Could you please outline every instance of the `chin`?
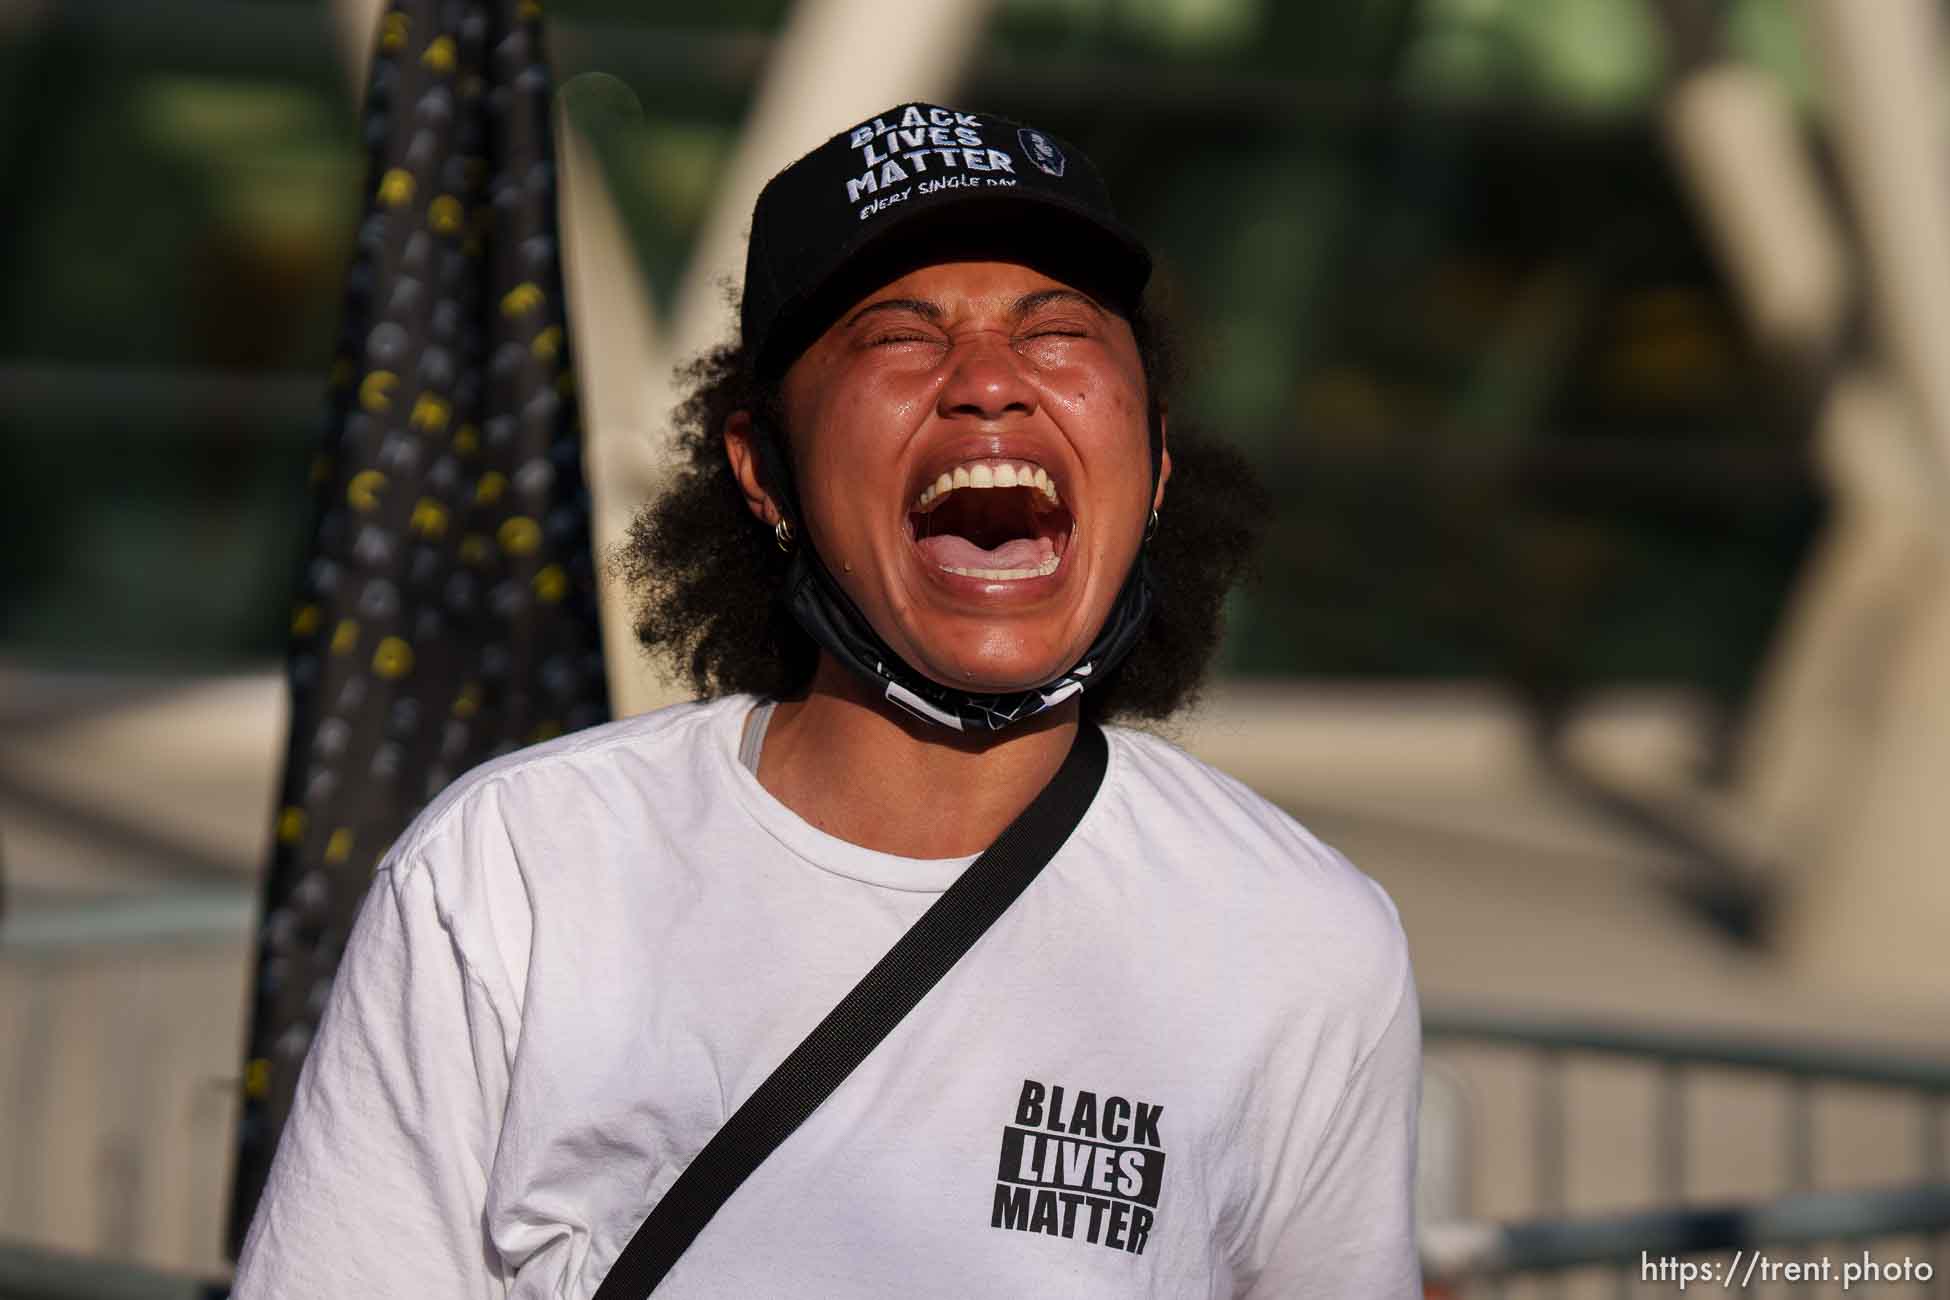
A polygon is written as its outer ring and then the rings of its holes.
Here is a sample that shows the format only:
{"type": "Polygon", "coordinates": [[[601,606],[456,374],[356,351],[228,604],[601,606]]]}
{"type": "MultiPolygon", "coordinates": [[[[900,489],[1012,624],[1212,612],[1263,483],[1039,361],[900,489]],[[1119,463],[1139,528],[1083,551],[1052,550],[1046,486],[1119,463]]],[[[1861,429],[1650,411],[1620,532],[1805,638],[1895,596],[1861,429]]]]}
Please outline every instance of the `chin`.
{"type": "Polygon", "coordinates": [[[1044,686],[1061,676],[1082,657],[1084,650],[1080,648],[1075,654],[1063,656],[964,657],[960,656],[929,657],[909,662],[930,679],[960,690],[983,694],[1005,694],[1044,686]]]}
{"type": "Polygon", "coordinates": [[[953,597],[925,591],[926,586],[884,637],[899,656],[917,672],[938,683],[973,693],[1002,694],[1044,687],[1074,667],[1087,654],[1097,629],[1109,615],[1108,602],[1092,622],[1089,609],[1097,603],[1078,590],[1045,593],[1041,608],[967,610],[953,597]]]}

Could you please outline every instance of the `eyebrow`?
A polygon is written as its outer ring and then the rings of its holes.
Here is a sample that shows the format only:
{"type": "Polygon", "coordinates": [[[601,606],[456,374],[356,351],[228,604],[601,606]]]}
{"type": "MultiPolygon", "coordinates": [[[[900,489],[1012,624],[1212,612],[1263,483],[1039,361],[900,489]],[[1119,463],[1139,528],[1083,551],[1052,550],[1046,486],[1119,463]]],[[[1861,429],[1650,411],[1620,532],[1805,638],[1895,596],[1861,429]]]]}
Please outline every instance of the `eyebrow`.
{"type": "Polygon", "coordinates": [[[849,327],[871,314],[883,312],[912,312],[932,322],[938,322],[945,314],[939,305],[930,301],[915,299],[883,299],[866,305],[849,317],[845,323],[849,327]]]}
{"type": "MultiPolygon", "coordinates": [[[[1092,298],[1076,290],[1065,288],[1052,288],[1024,294],[1011,306],[1011,315],[1018,319],[1054,302],[1066,302],[1084,306],[1099,315],[1104,315],[1104,309],[1092,298]]],[[[862,307],[845,321],[845,325],[850,327],[871,314],[887,312],[910,312],[937,324],[945,315],[943,308],[933,301],[907,298],[881,299],[862,307]]]]}
{"type": "Polygon", "coordinates": [[[1054,302],[1070,303],[1086,307],[1100,316],[1105,314],[1103,308],[1093,299],[1081,292],[1067,288],[1051,288],[1026,294],[1017,300],[1012,309],[1015,316],[1022,317],[1054,302]]]}

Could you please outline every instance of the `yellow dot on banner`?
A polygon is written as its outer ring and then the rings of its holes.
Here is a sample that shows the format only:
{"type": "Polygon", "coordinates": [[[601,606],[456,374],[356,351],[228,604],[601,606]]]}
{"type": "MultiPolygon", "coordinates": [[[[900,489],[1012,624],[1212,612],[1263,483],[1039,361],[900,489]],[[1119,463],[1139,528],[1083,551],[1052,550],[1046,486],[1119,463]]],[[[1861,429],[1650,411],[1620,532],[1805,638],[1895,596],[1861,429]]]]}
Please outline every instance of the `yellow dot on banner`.
{"type": "Polygon", "coordinates": [[[443,35],[430,42],[421,56],[421,63],[437,73],[451,72],[457,63],[455,42],[451,36],[443,35]]]}
{"type": "Polygon", "coordinates": [[[386,487],[387,479],[383,472],[373,469],[366,469],[355,474],[348,482],[346,492],[348,502],[356,511],[369,512],[377,507],[379,495],[386,487]]]}
{"type": "Polygon", "coordinates": [[[463,424],[454,432],[453,443],[456,451],[463,455],[470,455],[479,449],[479,431],[473,424],[463,424]]]}
{"type": "Polygon", "coordinates": [[[380,677],[390,680],[398,679],[411,671],[414,660],[413,651],[406,641],[398,637],[389,636],[382,639],[373,655],[372,668],[380,677]]]}
{"type": "Polygon", "coordinates": [[[437,233],[448,235],[459,233],[464,223],[464,209],[459,200],[451,195],[439,195],[431,201],[428,208],[428,224],[437,233]]]}
{"type": "Polygon", "coordinates": [[[541,3],[537,0],[520,0],[517,9],[517,17],[524,20],[539,18],[543,12],[541,3]]]}
{"type": "Polygon", "coordinates": [[[370,413],[382,413],[390,408],[392,391],[398,383],[398,376],[392,372],[383,370],[369,372],[360,383],[359,400],[362,407],[370,413]]]}
{"type": "Polygon", "coordinates": [[[407,14],[395,11],[386,15],[382,24],[380,45],[382,49],[391,52],[403,48],[407,42],[410,30],[410,19],[407,14]]]}
{"type": "Polygon", "coordinates": [[[492,504],[501,497],[506,487],[507,481],[505,476],[499,472],[489,471],[483,475],[477,483],[475,493],[476,504],[492,504]]]}
{"type": "Polygon", "coordinates": [[[329,837],[323,856],[324,862],[328,864],[342,863],[349,858],[353,844],[353,833],[350,828],[341,827],[334,830],[329,837]]]}
{"type": "Polygon", "coordinates": [[[536,725],[527,736],[526,743],[533,744],[544,742],[562,734],[562,730],[560,724],[552,720],[544,720],[536,725]]]}
{"type": "Polygon", "coordinates": [[[246,1098],[252,1100],[262,1100],[269,1095],[272,1069],[271,1062],[265,1058],[255,1058],[247,1064],[243,1081],[243,1090],[246,1098]]]}
{"type": "Polygon", "coordinates": [[[479,534],[469,534],[460,542],[459,553],[462,562],[476,567],[485,562],[492,552],[492,548],[487,538],[479,534]]]}
{"type": "Polygon", "coordinates": [[[444,536],[448,520],[448,513],[444,506],[432,498],[422,497],[415,505],[409,521],[409,528],[422,537],[434,539],[444,536]]]}
{"type": "Polygon", "coordinates": [[[451,406],[447,401],[432,393],[421,393],[416,400],[408,421],[412,427],[427,432],[438,432],[445,429],[451,414],[451,406]]]}
{"type": "Polygon", "coordinates": [[[336,625],[330,645],[331,652],[335,654],[349,653],[356,648],[359,637],[359,625],[356,620],[343,619],[336,625]]]}
{"type": "Polygon", "coordinates": [[[545,603],[555,603],[565,595],[568,587],[568,581],[566,573],[560,565],[551,564],[538,571],[533,580],[533,586],[538,598],[545,603]]]}
{"type": "Polygon", "coordinates": [[[519,556],[530,554],[540,545],[541,530],[534,520],[524,516],[513,516],[503,522],[498,531],[498,539],[503,549],[512,555],[519,556]]]}
{"type": "Polygon", "coordinates": [[[538,359],[545,361],[553,360],[560,351],[563,337],[563,329],[558,325],[551,325],[538,332],[531,344],[531,353],[538,359]]]}
{"type": "Polygon", "coordinates": [[[415,181],[412,173],[402,168],[392,168],[384,173],[380,182],[377,196],[380,202],[386,206],[396,208],[411,202],[415,192],[415,181]]]}
{"type": "Polygon", "coordinates": [[[277,822],[276,833],[279,841],[286,844],[294,844],[302,840],[307,824],[307,816],[302,808],[295,806],[287,806],[281,811],[277,822]]]}
{"type": "Polygon", "coordinates": [[[299,606],[295,609],[292,617],[290,631],[293,636],[308,636],[317,630],[321,622],[321,613],[317,605],[308,603],[299,606]]]}
{"type": "Polygon", "coordinates": [[[538,307],[544,301],[544,296],[539,287],[532,282],[523,282],[510,289],[501,299],[501,311],[505,316],[512,317],[524,314],[538,307]]]}
{"type": "Polygon", "coordinates": [[[478,711],[481,703],[482,689],[477,683],[467,683],[458,693],[451,707],[451,712],[456,718],[467,719],[475,715],[478,711]]]}

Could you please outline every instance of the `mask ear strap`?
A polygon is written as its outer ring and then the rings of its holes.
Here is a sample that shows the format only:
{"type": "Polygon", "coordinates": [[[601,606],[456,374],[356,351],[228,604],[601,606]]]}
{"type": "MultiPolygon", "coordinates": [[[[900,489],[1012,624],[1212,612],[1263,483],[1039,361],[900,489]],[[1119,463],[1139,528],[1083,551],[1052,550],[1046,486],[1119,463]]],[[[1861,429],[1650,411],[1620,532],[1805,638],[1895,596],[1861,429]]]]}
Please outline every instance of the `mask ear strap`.
{"type": "Polygon", "coordinates": [[[784,449],[782,436],[765,423],[754,419],[754,431],[757,435],[754,441],[761,484],[771,496],[784,517],[803,538],[806,534],[788,455],[784,449]]]}

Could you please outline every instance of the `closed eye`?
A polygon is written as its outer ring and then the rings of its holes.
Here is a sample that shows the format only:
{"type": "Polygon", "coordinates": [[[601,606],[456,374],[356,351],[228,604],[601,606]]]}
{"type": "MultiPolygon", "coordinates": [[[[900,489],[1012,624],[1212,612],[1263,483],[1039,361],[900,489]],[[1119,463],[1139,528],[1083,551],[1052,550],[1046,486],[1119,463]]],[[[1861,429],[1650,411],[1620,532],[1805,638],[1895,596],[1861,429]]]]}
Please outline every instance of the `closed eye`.
{"type": "Polygon", "coordinates": [[[926,337],[914,324],[916,319],[932,323],[939,322],[943,315],[942,309],[934,303],[915,299],[886,299],[869,304],[854,313],[844,324],[849,329],[873,318],[878,318],[882,333],[869,335],[868,345],[891,341],[913,341],[926,337]]]}

